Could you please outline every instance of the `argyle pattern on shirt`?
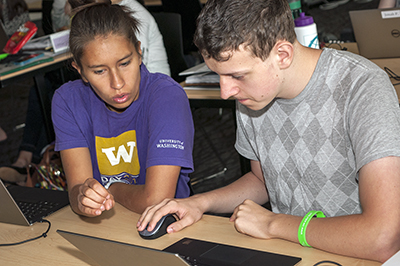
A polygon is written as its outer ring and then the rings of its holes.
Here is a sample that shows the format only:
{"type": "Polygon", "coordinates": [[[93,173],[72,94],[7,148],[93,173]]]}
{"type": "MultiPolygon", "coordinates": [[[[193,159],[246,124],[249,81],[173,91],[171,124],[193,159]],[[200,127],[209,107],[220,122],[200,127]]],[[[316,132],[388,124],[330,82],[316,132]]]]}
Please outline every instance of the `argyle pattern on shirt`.
{"type": "Polygon", "coordinates": [[[274,104],[268,111],[266,116],[254,117],[242,121],[247,125],[257,129],[256,135],[248,137],[255,140],[254,145],[257,146],[273,209],[282,213],[289,213],[302,216],[311,209],[324,210],[326,215],[332,216],[345,215],[350,211],[354,213],[360,212],[358,196],[358,186],[356,182],[356,174],[354,160],[347,160],[347,153],[352,151],[347,147],[345,133],[343,129],[343,120],[340,113],[341,112],[332,96],[320,98],[321,108],[312,108],[307,101],[300,105],[282,105],[274,104]]]}

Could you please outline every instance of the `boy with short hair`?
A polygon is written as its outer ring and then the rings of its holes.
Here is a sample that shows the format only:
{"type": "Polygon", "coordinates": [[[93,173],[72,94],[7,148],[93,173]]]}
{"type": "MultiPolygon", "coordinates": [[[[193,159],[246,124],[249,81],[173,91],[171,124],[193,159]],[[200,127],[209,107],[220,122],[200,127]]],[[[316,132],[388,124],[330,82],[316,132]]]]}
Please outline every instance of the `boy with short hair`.
{"type": "Polygon", "coordinates": [[[176,213],[181,220],[169,226],[168,232],[175,232],[199,220],[204,212],[234,213],[231,218],[239,232],[259,238],[280,238],[344,255],[384,261],[400,249],[400,127],[400,111],[397,95],[386,73],[370,61],[352,53],[330,49],[318,50],[302,46],[295,38],[294,25],[290,9],[286,0],[209,0],[198,18],[198,26],[194,41],[202,54],[208,67],[220,75],[221,97],[227,99],[232,97],[237,100],[237,119],[238,123],[236,149],[242,155],[251,160],[251,171],[226,187],[180,200],[167,200],[146,210],[138,221],[138,229],[142,231],[148,222],[150,231],[159,218],[166,213],[176,213]],[[260,205],[268,201],[272,204],[272,213],[260,205]]]}

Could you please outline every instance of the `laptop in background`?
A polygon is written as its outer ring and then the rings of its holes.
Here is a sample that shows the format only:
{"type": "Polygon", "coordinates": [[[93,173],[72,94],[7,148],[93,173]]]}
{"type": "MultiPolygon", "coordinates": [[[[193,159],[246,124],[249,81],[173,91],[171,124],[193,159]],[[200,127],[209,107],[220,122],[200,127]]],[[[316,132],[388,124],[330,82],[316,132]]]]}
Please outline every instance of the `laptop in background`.
{"type": "Polygon", "coordinates": [[[31,225],[45,217],[69,204],[68,191],[63,191],[35,188],[12,185],[6,187],[0,179],[0,222],[27,226],[31,225]]]}
{"type": "Polygon", "coordinates": [[[56,230],[59,234],[84,253],[95,261],[101,266],[120,265],[118,266],[131,265],[152,265],[175,266],[195,265],[216,266],[238,266],[242,265],[251,266],[255,265],[284,266],[292,266],[297,264],[302,258],[260,251],[194,239],[188,238],[184,238],[161,251],[155,249],[147,248],[131,244],[119,242],[61,230],[56,230]]]}
{"type": "Polygon", "coordinates": [[[370,59],[400,57],[400,8],[396,8],[392,9],[374,9],[351,11],[349,13],[355,37],[359,50],[360,55],[370,59]]]}

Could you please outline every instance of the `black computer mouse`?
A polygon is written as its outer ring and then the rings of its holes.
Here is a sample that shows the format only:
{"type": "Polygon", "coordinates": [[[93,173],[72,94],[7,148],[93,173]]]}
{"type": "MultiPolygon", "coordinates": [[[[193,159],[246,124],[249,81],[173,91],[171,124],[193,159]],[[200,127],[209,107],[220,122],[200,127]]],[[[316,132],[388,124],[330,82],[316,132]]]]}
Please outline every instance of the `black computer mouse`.
{"type": "Polygon", "coordinates": [[[170,214],[167,214],[160,219],[152,231],[148,231],[147,228],[142,231],[139,231],[139,234],[142,238],[147,239],[155,239],[160,237],[167,233],[167,227],[171,224],[177,220],[174,215],[170,214]]]}

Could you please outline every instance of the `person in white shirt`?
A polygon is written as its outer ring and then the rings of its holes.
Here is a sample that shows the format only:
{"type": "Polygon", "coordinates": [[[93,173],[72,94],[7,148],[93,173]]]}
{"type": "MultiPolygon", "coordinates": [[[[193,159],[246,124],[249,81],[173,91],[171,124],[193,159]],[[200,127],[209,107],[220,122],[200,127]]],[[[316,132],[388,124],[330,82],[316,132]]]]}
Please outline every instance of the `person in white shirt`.
{"type": "Polygon", "coordinates": [[[164,45],[162,36],[159,30],[156,22],[154,18],[145,7],[141,5],[138,1],[134,0],[112,0],[113,4],[123,5],[128,7],[135,12],[134,15],[141,23],[139,31],[138,38],[141,42],[142,58],[144,63],[150,72],[158,72],[170,75],[170,70],[168,62],[167,55],[164,45]]]}
{"type": "MultiPolygon", "coordinates": [[[[158,26],[154,18],[146,8],[136,0],[112,0],[113,4],[123,5],[128,7],[134,11],[134,15],[141,23],[138,36],[137,36],[141,43],[142,57],[143,62],[149,71],[154,73],[159,72],[170,76],[170,68],[168,62],[167,54],[164,45],[162,36],[158,28],[158,26]]],[[[55,0],[53,6],[52,14],[53,24],[53,28],[61,27],[65,26],[65,14],[69,18],[71,8],[66,0],[55,0]],[[64,7],[62,4],[64,1],[64,7]]],[[[82,5],[96,1],[85,0],[81,0],[82,5]]],[[[75,8],[75,6],[71,7],[75,8]]]]}
{"type": "Polygon", "coordinates": [[[53,31],[56,32],[69,28],[70,17],[69,14],[70,10],[68,9],[67,0],[54,0],[53,3],[51,14],[52,23],[53,31]]]}
{"type": "Polygon", "coordinates": [[[380,9],[387,8],[400,7],[400,0],[380,0],[380,2],[378,8],[380,9]]]}

